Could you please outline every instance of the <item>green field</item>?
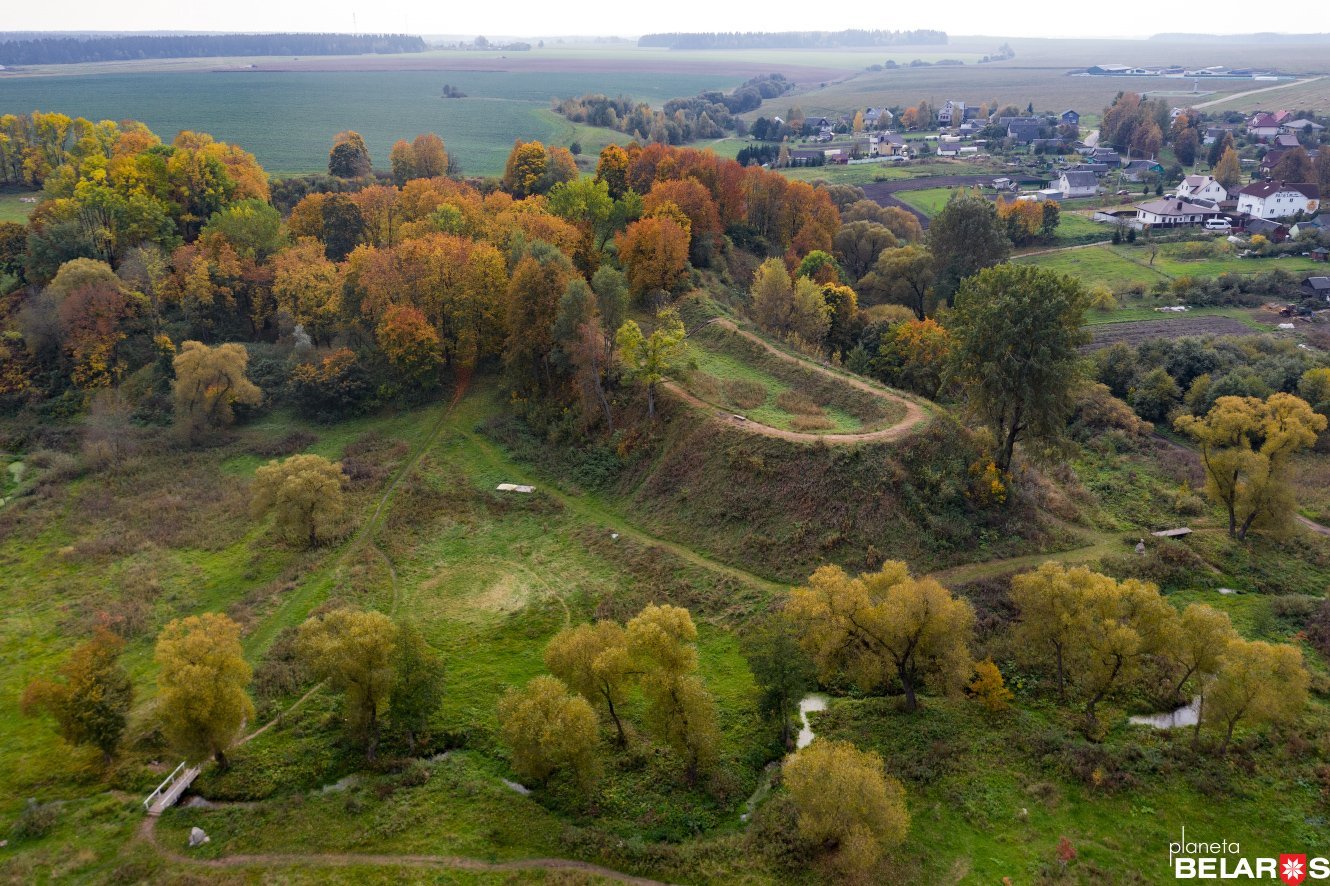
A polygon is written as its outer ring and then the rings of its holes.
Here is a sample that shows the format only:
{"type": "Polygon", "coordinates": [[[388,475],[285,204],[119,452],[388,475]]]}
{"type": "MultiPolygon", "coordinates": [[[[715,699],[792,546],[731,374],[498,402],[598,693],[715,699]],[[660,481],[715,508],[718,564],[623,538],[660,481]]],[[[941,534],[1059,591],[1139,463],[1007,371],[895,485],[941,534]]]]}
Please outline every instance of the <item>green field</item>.
{"type": "Polygon", "coordinates": [[[26,192],[3,190],[0,194],[0,222],[25,222],[35,207],[34,204],[22,202],[21,198],[35,196],[31,192],[26,192]]]}
{"type": "Polygon", "coordinates": [[[1163,244],[1151,265],[1148,245],[1140,241],[1134,245],[1097,245],[1017,258],[1016,261],[1033,264],[1076,276],[1088,283],[1102,281],[1119,291],[1135,283],[1149,285],[1183,276],[1212,277],[1225,273],[1244,274],[1257,274],[1280,270],[1296,274],[1309,272],[1323,266],[1301,256],[1272,259],[1239,258],[1234,256],[1194,259],[1182,258],[1183,244],[1163,244]]]}
{"type": "MultiPolygon", "coordinates": [[[[15,78],[0,82],[0,113],[24,113],[37,109],[96,119],[139,119],[168,142],[179,130],[200,130],[246,147],[271,174],[324,170],[332,138],[339,130],[354,129],[365,137],[377,167],[386,168],[389,150],[394,140],[437,131],[468,175],[499,175],[515,138],[534,139],[566,145],[583,137],[581,131],[548,111],[551,99],[602,91],[622,92],[656,104],[705,89],[733,88],[743,77],[721,73],[644,74],[625,71],[609,76],[595,73],[439,71],[386,71],[133,73],[116,75],[15,78]],[[439,94],[445,82],[461,89],[468,98],[443,100],[439,94]]],[[[600,134],[582,145],[587,153],[609,136],[600,134]]]]}

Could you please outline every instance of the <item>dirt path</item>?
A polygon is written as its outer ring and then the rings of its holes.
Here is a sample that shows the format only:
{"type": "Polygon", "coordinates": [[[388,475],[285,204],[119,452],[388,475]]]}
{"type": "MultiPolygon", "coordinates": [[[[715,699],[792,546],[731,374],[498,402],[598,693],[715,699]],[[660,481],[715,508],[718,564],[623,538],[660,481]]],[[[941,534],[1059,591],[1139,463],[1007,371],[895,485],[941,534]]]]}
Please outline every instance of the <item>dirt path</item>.
{"type": "Polygon", "coordinates": [[[552,858],[535,858],[501,862],[494,862],[462,856],[331,853],[275,853],[234,855],[211,859],[192,858],[162,846],[155,835],[156,817],[147,817],[139,827],[138,836],[154,848],[160,856],[178,864],[215,869],[227,869],[247,867],[348,867],[363,866],[386,867],[439,868],[485,872],[505,872],[529,870],[567,871],[593,875],[610,881],[645,886],[663,886],[660,881],[629,875],[590,863],[573,860],[552,858]]]}
{"type": "Polygon", "coordinates": [[[900,404],[905,410],[905,415],[893,425],[874,431],[846,434],[823,434],[791,431],[773,427],[748,419],[739,417],[697,397],[675,382],[664,382],[664,388],[696,408],[713,412],[716,419],[747,432],[798,442],[822,442],[832,444],[891,441],[901,438],[927,419],[927,413],[916,402],[873,385],[863,380],[831,371],[811,361],[797,357],[778,348],[756,335],[741,329],[732,320],[717,318],[704,325],[717,325],[739,334],[760,345],[777,358],[818,372],[849,386],[881,399],[900,404]]]}
{"type": "Polygon", "coordinates": [[[1062,552],[1033,554],[961,565],[933,572],[928,575],[943,584],[961,584],[1033,569],[1048,561],[1056,561],[1068,564],[1077,564],[1099,559],[1108,554],[1125,550],[1117,536],[1109,533],[1095,533],[1095,540],[1090,544],[1062,552]]]}
{"type": "Polygon", "coordinates": [[[1320,76],[1283,83],[1273,86],[1227,95],[1221,98],[1193,105],[1191,107],[1198,109],[1220,105],[1250,96],[1313,82],[1322,79],[1320,76]]]}
{"type": "Polygon", "coordinates": [[[1111,245],[1112,241],[1110,240],[1097,241],[1089,243],[1060,247],[1036,250],[1012,255],[1013,260],[1043,255],[1077,250],[1100,246],[1111,245]]]}

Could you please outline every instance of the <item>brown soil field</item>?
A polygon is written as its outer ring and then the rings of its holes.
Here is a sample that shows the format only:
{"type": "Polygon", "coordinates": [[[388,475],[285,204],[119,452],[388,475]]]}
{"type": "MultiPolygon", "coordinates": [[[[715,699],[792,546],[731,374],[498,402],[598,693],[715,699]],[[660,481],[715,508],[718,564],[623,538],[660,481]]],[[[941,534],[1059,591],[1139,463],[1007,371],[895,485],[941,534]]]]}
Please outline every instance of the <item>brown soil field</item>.
{"type": "Polygon", "coordinates": [[[1134,346],[1151,339],[1214,335],[1250,335],[1254,331],[1242,322],[1228,317],[1207,316],[1203,317],[1178,317],[1163,319],[1104,324],[1094,327],[1092,331],[1093,340],[1086,350],[1096,350],[1121,342],[1134,346]]]}

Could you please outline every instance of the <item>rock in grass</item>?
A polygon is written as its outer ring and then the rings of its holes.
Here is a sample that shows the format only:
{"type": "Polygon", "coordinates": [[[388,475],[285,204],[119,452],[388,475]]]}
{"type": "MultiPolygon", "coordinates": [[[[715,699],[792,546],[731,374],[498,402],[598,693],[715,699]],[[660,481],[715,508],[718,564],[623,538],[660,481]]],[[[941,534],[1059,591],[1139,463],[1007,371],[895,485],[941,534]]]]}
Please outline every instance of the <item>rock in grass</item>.
{"type": "Polygon", "coordinates": [[[195,848],[211,841],[204,830],[198,827],[192,827],[190,831],[188,843],[189,848],[195,848]]]}

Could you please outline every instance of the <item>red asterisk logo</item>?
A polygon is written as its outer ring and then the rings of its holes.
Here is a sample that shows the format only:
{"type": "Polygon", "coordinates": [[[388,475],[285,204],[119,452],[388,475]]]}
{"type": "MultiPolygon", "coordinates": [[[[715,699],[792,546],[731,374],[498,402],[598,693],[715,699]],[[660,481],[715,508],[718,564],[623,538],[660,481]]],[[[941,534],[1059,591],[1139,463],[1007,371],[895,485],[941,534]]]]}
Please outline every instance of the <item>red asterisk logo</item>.
{"type": "Polygon", "coordinates": [[[1306,854],[1281,854],[1278,863],[1278,873],[1281,879],[1288,886],[1297,886],[1306,878],[1307,872],[1306,854]]]}

